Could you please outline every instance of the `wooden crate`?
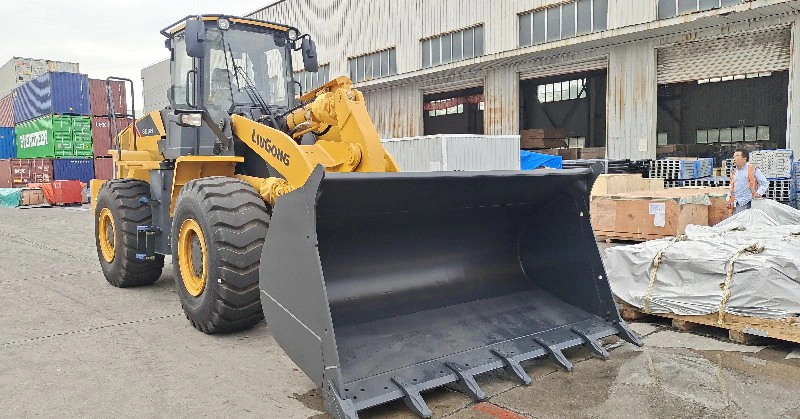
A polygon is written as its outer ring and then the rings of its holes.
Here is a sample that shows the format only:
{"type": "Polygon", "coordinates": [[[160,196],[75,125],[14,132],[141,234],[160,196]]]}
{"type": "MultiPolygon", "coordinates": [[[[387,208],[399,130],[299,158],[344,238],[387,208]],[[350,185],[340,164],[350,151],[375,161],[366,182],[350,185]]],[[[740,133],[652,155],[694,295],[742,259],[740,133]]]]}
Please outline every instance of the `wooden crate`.
{"type": "Polygon", "coordinates": [[[560,129],[529,129],[520,131],[520,147],[523,149],[545,149],[566,147],[566,135],[564,130],[560,129]]]}
{"type": "Polygon", "coordinates": [[[580,149],[580,159],[604,159],[606,155],[606,151],[605,147],[588,147],[580,149]]]}
{"type": "Polygon", "coordinates": [[[579,149],[575,148],[564,148],[558,150],[558,155],[562,157],[563,160],[577,160],[578,158],[579,149]]]}
{"type": "Polygon", "coordinates": [[[670,237],[683,234],[687,225],[709,225],[709,205],[687,203],[681,204],[682,199],[706,195],[715,188],[673,188],[669,189],[644,191],[607,195],[597,195],[591,198],[590,212],[593,229],[598,239],[649,240],[670,237]],[[653,209],[664,212],[663,226],[656,223],[657,215],[653,213],[653,209]]]}
{"type": "Polygon", "coordinates": [[[21,199],[21,205],[25,206],[42,205],[47,204],[43,193],[41,189],[35,188],[26,188],[22,190],[21,199]]]}
{"type": "Polygon", "coordinates": [[[643,320],[650,316],[670,319],[674,328],[684,331],[691,331],[700,325],[714,327],[727,330],[729,339],[737,343],[747,344],[763,338],[772,338],[796,343],[800,343],[800,318],[794,317],[779,319],[767,319],[735,315],[726,313],[722,324],[718,323],[719,317],[718,313],[703,315],[681,315],[670,313],[656,313],[648,314],[637,308],[621,302],[620,307],[620,316],[627,321],[643,320]]]}
{"type": "Polygon", "coordinates": [[[551,139],[543,138],[533,139],[521,137],[520,142],[520,149],[531,149],[533,150],[566,147],[566,143],[565,139],[551,139]]]}
{"type": "Polygon", "coordinates": [[[559,150],[561,150],[561,148],[549,148],[547,149],[536,149],[535,152],[545,154],[556,156],[559,156],[559,150]]]}
{"type": "Polygon", "coordinates": [[[650,190],[664,190],[664,180],[659,178],[644,178],[639,174],[603,174],[598,177],[591,192],[591,196],[616,194],[650,190]]]}

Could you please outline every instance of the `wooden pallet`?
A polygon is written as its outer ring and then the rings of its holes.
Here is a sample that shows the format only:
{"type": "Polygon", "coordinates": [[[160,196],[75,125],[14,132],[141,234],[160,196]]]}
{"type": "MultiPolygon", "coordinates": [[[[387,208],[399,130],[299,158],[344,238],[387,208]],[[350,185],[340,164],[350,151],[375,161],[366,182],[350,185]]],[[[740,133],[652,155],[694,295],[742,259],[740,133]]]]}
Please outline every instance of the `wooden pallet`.
{"type": "Polygon", "coordinates": [[[597,241],[605,241],[606,243],[624,241],[622,242],[633,241],[640,242],[665,238],[669,238],[674,236],[662,235],[658,235],[639,233],[630,233],[606,231],[594,231],[595,236],[597,241]]]}
{"type": "Polygon", "coordinates": [[[718,324],[718,313],[688,316],[669,313],[658,313],[648,314],[637,308],[623,303],[620,308],[620,316],[627,321],[633,321],[651,317],[657,317],[670,319],[674,328],[683,331],[691,331],[701,326],[707,326],[727,330],[729,339],[734,342],[744,344],[752,344],[764,338],[771,338],[800,344],[800,318],[768,319],[726,314],[722,325],[718,324]]]}

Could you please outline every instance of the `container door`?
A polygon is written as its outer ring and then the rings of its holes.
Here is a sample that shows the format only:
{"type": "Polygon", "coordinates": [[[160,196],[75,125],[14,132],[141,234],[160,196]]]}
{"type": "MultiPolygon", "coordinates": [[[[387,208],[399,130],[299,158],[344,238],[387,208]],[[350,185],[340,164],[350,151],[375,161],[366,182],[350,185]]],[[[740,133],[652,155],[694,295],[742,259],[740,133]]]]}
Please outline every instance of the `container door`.
{"type": "Polygon", "coordinates": [[[55,157],[69,157],[74,155],[73,152],[72,125],[71,117],[65,116],[55,116],[52,118],[53,122],[53,129],[52,129],[55,148],[55,157]]]}
{"type": "Polygon", "coordinates": [[[91,121],[89,117],[72,117],[72,124],[71,128],[72,134],[73,149],[76,157],[92,157],[92,151],[91,121]]]}

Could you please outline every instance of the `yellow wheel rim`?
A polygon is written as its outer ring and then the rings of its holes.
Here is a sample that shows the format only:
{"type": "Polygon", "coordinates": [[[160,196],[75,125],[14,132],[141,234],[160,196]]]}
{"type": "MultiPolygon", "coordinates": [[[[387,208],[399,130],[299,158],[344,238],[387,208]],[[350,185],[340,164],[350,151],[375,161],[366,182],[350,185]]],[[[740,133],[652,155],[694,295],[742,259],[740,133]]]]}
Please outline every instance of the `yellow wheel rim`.
{"type": "Polygon", "coordinates": [[[203,293],[206,284],[207,274],[207,251],[204,236],[200,226],[194,219],[187,219],[181,224],[178,240],[178,249],[179,268],[184,286],[188,293],[194,297],[197,297],[203,293]]]}
{"type": "Polygon", "coordinates": [[[115,234],[116,232],[115,225],[111,210],[108,208],[103,208],[100,212],[98,219],[98,236],[102,258],[108,263],[114,262],[115,254],[115,234]]]}

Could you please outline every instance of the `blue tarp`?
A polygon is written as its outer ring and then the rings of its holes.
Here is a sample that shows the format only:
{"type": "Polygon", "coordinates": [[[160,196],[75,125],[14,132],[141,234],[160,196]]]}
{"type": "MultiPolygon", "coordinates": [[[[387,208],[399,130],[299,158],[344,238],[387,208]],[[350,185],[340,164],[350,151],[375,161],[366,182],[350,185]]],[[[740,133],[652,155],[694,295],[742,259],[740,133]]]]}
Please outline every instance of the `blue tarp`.
{"type": "Polygon", "coordinates": [[[533,170],[541,167],[545,167],[558,169],[562,169],[562,157],[528,151],[526,150],[520,150],[520,165],[522,170],[533,170]]]}

